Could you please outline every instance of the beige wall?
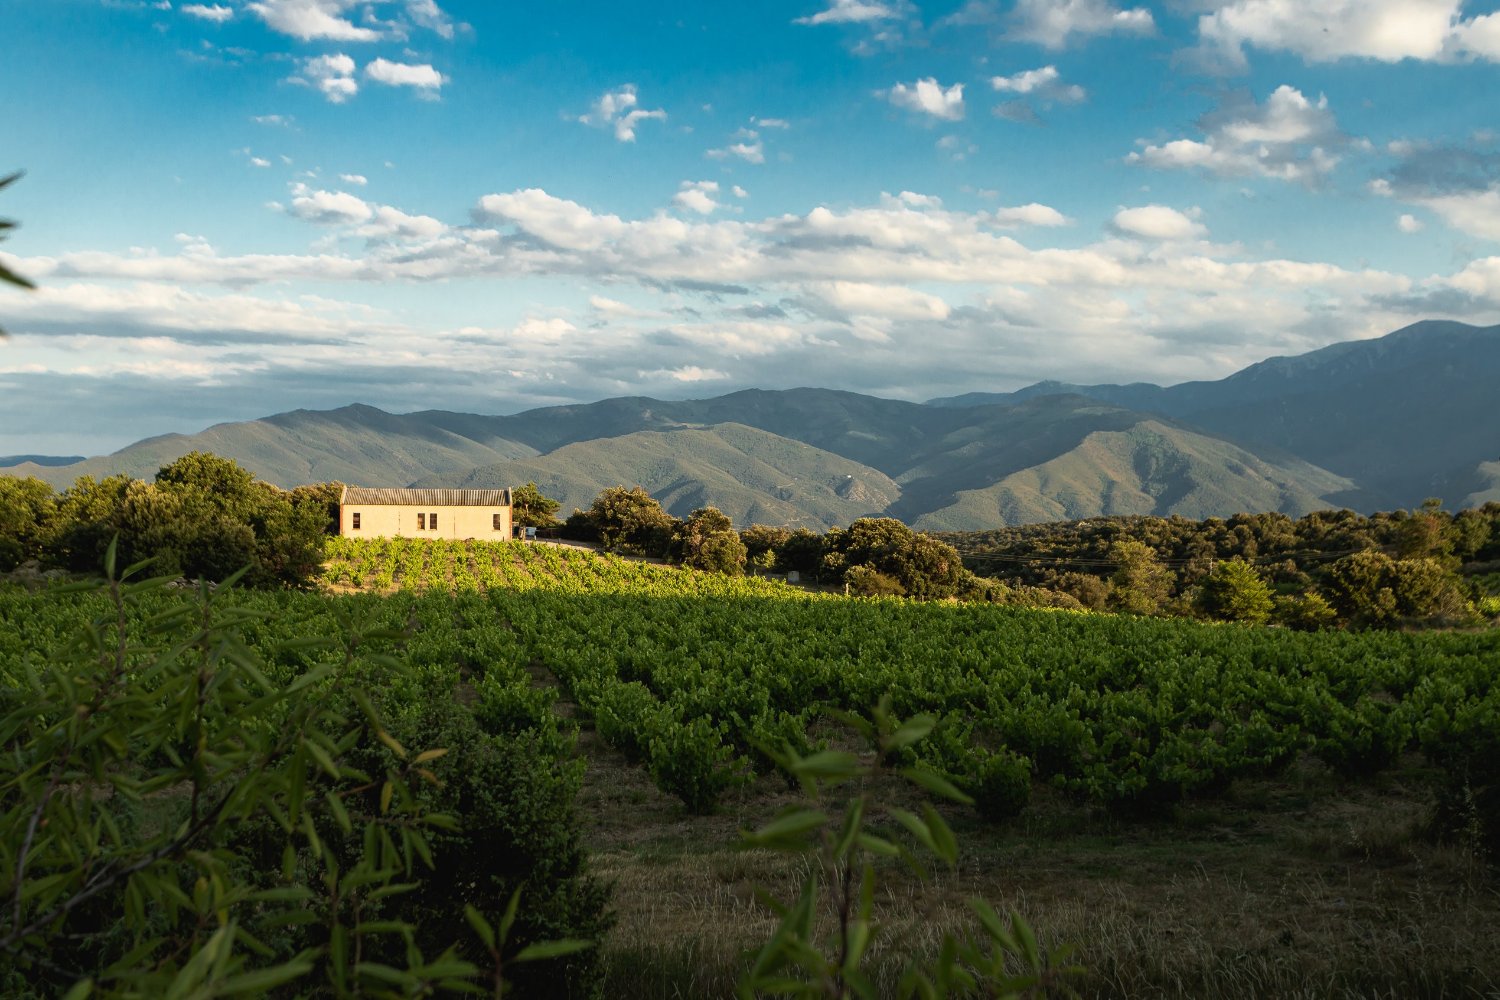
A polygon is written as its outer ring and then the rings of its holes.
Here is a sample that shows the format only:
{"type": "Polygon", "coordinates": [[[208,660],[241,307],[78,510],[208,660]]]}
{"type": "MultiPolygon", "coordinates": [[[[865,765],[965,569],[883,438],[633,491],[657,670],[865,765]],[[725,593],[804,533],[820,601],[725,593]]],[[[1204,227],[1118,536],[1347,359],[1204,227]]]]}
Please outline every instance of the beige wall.
{"type": "Polygon", "coordinates": [[[511,538],[511,511],[510,507],[452,506],[437,506],[427,507],[396,505],[350,504],[341,506],[340,533],[346,537],[411,537],[457,539],[490,539],[507,540],[511,538]],[[425,515],[437,514],[438,530],[417,529],[417,516],[420,512],[425,515]],[[352,527],[354,513],[361,514],[361,528],[356,531],[352,527]],[[492,517],[496,514],[500,515],[501,530],[494,530],[492,517]]]}

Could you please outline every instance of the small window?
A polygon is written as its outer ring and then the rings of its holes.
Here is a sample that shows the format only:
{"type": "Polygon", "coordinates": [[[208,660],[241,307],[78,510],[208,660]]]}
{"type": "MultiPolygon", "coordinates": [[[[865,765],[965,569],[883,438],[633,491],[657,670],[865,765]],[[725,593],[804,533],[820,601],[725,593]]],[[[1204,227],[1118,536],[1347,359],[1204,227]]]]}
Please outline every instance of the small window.
{"type": "Polygon", "coordinates": [[[431,530],[437,530],[438,526],[438,516],[436,512],[428,514],[429,528],[431,530]]]}
{"type": "Polygon", "coordinates": [[[499,531],[503,530],[502,519],[502,515],[499,513],[492,513],[492,530],[499,531]]]}
{"type": "Polygon", "coordinates": [[[352,515],[351,529],[356,531],[361,529],[361,514],[355,511],[352,515]]]}
{"type": "Polygon", "coordinates": [[[426,517],[425,513],[419,513],[417,516],[417,524],[418,530],[426,530],[426,517]]]}

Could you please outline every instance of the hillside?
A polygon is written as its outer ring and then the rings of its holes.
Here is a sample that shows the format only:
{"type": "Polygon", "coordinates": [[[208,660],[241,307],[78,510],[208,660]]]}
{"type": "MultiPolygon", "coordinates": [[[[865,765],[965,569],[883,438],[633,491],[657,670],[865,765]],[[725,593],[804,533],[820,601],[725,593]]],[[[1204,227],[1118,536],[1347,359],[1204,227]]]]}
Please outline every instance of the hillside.
{"type": "Polygon", "coordinates": [[[536,454],[535,449],[501,437],[487,426],[496,419],[445,412],[441,420],[430,414],[393,415],[369,406],[353,405],[330,411],[299,410],[251,421],[220,424],[193,435],[172,434],[147,439],[108,455],[65,466],[0,469],[1,474],[34,475],[61,488],[83,474],[98,477],[119,473],[149,479],[160,467],[192,451],[209,451],[237,460],[259,478],[285,488],[306,483],[332,481],[399,486],[429,475],[462,475],[477,466],[536,454]]]}
{"type": "Polygon", "coordinates": [[[826,451],[739,424],[729,423],[709,427],[637,432],[618,437],[566,445],[550,454],[478,468],[456,482],[440,476],[417,482],[418,486],[453,485],[462,488],[486,488],[535,481],[546,494],[562,501],[564,511],[587,507],[603,489],[620,484],[643,485],[670,513],[683,518],[698,506],[715,505],[738,524],[761,523],[821,528],[884,511],[901,493],[897,484],[881,472],[826,451]]]}
{"type": "Polygon", "coordinates": [[[1332,506],[1327,497],[1349,488],[1349,481],[1297,460],[1281,463],[1267,462],[1228,442],[1147,420],[1127,429],[1093,431],[1074,449],[1044,463],[1008,475],[985,488],[961,491],[952,504],[917,517],[914,526],[928,530],[964,530],[960,525],[1007,524],[1068,520],[1120,514],[1175,514],[1194,519],[1221,515],[1227,511],[1277,511],[1297,515],[1332,506]]]}
{"type": "Polygon", "coordinates": [[[1015,405],[1035,397],[1062,393],[1081,394],[1110,404],[1165,415],[1249,446],[1288,452],[1349,479],[1357,484],[1337,501],[1361,509],[1414,506],[1433,494],[1456,506],[1467,502],[1476,463],[1500,458],[1500,408],[1494,407],[1495,386],[1500,384],[1500,326],[1480,327],[1449,321],[1423,321],[1376,339],[1340,343],[1298,356],[1270,358],[1217,381],[1188,382],[1164,388],[1147,384],[1082,386],[1045,381],[1010,394],[975,393],[930,401],[937,408],[1015,405]]]}

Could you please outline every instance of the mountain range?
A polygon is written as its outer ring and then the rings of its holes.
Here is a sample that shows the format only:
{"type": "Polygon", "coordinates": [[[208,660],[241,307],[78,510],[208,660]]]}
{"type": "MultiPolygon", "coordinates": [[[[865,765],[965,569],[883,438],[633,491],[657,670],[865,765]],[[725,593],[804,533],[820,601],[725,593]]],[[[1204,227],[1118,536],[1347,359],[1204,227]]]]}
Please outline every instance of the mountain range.
{"type": "Polygon", "coordinates": [[[704,504],[717,506],[737,522],[823,528],[874,513],[896,517],[919,528],[953,530],[1127,513],[1204,517],[1273,509],[1294,515],[1334,506],[1368,510],[1415,506],[1431,495],[1456,508],[1500,499],[1500,328],[1427,320],[1377,339],[1342,343],[1298,356],[1266,360],[1218,381],[1084,386],[1046,381],[1011,393],[975,393],[918,404],[828,389],[746,390],[710,399],[675,401],[628,397],[492,417],[435,410],[396,415],[362,404],[329,411],[298,411],[145,440],[109,455],[81,461],[30,456],[0,473],[37,476],[61,487],[83,474],[151,476],[161,465],[194,449],[234,458],[261,478],[284,487],[333,480],[376,486],[494,487],[534,481],[569,511],[613,484],[643,485],[678,517],[704,504]]]}

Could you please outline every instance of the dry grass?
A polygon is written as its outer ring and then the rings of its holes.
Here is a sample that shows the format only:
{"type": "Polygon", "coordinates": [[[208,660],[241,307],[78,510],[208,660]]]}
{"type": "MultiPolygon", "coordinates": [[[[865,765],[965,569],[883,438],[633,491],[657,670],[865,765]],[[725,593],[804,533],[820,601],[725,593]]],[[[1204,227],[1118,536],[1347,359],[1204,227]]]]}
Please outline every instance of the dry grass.
{"type": "MultiPolygon", "coordinates": [[[[969,926],[964,899],[974,894],[1025,915],[1048,942],[1074,942],[1088,973],[1077,985],[1086,997],[1500,997],[1500,883],[1469,851],[1425,838],[1425,775],[1415,761],[1390,776],[1351,788],[1311,762],[1281,780],[1235,787],[1223,800],[1183,806],[1155,822],[1123,823],[1044,791],[1021,819],[991,827],[961,809],[949,817],[965,850],[959,868],[922,883],[900,868],[882,869],[879,910],[886,927],[879,955],[892,962],[892,946],[932,948],[944,932],[969,926]]],[[[691,817],[585,728],[579,744],[591,763],[580,803],[597,872],[614,883],[618,924],[606,944],[608,995],[637,998],[719,998],[729,996],[746,952],[765,940],[775,920],[754,898],[757,885],[787,899],[806,870],[803,859],[735,849],[738,831],[767,818],[793,797],[778,780],[765,779],[710,817],[691,817]]],[[[899,789],[876,788],[877,796],[904,795],[899,789]]]]}

